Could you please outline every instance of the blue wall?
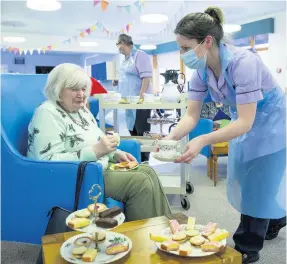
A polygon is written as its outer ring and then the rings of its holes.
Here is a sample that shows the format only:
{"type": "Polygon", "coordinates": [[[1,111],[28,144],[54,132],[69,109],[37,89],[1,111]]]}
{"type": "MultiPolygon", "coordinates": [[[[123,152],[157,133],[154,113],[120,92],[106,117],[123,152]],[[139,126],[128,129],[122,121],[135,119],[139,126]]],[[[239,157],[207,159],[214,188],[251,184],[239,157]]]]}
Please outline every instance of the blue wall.
{"type": "MultiPolygon", "coordinates": [[[[235,33],[232,37],[235,46],[238,39],[239,43],[241,39],[247,39],[247,37],[261,35],[259,36],[263,36],[270,33],[274,33],[274,18],[267,18],[269,19],[265,19],[258,21],[241,25],[241,27],[242,27],[240,31],[235,33]]],[[[145,51],[146,53],[150,55],[154,55],[171,52],[179,50],[179,48],[175,40],[172,42],[165,43],[163,44],[159,44],[155,50],[149,51],[145,51]]],[[[267,39],[263,37],[258,40],[259,44],[267,43],[268,41],[268,36],[267,39]]],[[[139,45],[136,45],[137,48],[139,48],[139,45]]]]}
{"type": "Polygon", "coordinates": [[[16,55],[12,52],[2,52],[1,50],[1,64],[8,65],[8,72],[12,72],[25,73],[34,74],[35,72],[36,66],[55,66],[62,63],[72,63],[77,64],[83,67],[84,65],[84,59],[82,55],[83,54],[74,55],[68,54],[62,53],[64,54],[43,54],[39,55],[34,53],[33,55],[28,54],[25,56],[21,56],[25,58],[25,64],[23,65],[18,65],[14,64],[14,61],[15,57],[21,57],[19,56],[21,55],[16,55]]]}

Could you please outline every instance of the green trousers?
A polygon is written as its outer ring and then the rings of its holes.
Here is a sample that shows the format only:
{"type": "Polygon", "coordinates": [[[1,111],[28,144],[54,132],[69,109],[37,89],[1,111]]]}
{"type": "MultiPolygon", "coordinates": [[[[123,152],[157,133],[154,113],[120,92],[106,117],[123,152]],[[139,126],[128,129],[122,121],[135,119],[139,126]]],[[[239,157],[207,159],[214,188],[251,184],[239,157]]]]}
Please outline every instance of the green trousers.
{"type": "Polygon", "coordinates": [[[127,221],[131,221],[155,217],[164,215],[171,214],[170,206],[156,172],[150,167],[146,165],[140,165],[137,169],[131,171],[125,172],[106,170],[104,171],[105,191],[105,196],[123,202],[125,205],[125,214],[127,221]]]}

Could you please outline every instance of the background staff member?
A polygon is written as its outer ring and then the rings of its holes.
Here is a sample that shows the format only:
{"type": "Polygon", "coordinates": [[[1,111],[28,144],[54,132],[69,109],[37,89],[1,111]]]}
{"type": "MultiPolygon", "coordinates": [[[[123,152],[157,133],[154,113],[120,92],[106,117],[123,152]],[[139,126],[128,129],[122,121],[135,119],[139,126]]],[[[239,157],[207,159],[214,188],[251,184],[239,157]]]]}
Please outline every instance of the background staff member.
{"type": "MultiPolygon", "coordinates": [[[[146,53],[141,50],[136,49],[133,45],[132,39],[129,35],[121,34],[118,39],[116,44],[119,50],[119,53],[124,55],[125,57],[120,67],[119,74],[119,80],[113,82],[113,85],[118,85],[118,89],[122,96],[122,97],[133,96],[139,96],[143,98],[144,93],[150,93],[151,91],[152,65],[149,57],[146,53]]],[[[143,136],[145,131],[150,131],[150,125],[147,121],[151,114],[151,110],[141,109],[136,110],[126,110],[126,118],[127,126],[129,131],[132,136],[143,136]]],[[[147,161],[149,158],[149,153],[142,153],[142,161],[147,161]]]]}

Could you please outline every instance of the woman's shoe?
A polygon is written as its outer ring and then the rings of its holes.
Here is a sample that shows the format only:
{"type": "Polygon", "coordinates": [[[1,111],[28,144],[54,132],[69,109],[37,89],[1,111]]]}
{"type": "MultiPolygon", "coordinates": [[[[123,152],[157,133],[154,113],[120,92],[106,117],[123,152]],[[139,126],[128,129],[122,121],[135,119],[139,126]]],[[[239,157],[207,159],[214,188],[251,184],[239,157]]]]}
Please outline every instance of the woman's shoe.
{"type": "Polygon", "coordinates": [[[259,255],[258,253],[256,254],[243,254],[242,257],[242,264],[253,263],[258,261],[259,259],[259,255]]]}
{"type": "Polygon", "coordinates": [[[270,240],[274,239],[278,236],[280,229],[281,229],[286,226],[286,221],[285,223],[279,224],[271,227],[270,229],[268,228],[265,238],[265,240],[270,240]]]}

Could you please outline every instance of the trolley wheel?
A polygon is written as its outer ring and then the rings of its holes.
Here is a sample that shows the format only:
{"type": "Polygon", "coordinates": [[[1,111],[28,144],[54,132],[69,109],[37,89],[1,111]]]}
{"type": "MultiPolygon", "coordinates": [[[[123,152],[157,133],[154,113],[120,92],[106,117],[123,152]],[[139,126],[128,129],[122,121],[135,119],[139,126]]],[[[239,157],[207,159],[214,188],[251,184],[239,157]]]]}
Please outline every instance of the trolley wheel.
{"type": "Polygon", "coordinates": [[[187,182],[186,185],[186,191],[188,194],[192,194],[194,191],[194,186],[189,182],[187,182]]]}
{"type": "Polygon", "coordinates": [[[190,209],[190,201],[189,201],[187,196],[181,196],[181,204],[183,209],[188,210],[190,209]]]}

